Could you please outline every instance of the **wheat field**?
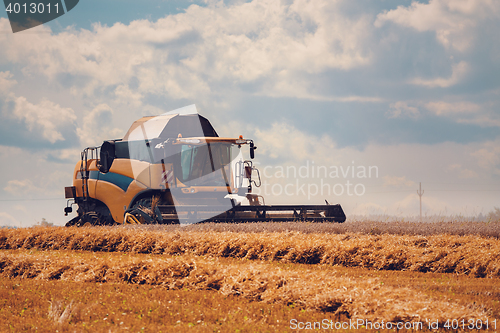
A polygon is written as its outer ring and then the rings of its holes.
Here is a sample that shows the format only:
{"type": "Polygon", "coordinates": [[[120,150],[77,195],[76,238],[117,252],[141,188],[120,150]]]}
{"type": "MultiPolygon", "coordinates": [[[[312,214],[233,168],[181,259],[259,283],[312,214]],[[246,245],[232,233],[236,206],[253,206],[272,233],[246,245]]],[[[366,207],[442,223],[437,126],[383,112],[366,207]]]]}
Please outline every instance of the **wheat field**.
{"type": "MultiPolygon", "coordinates": [[[[500,241],[497,236],[498,224],[468,225],[441,224],[434,226],[435,233],[419,224],[362,224],[358,232],[351,231],[352,225],[298,223],[249,223],[245,224],[202,224],[185,227],[171,226],[104,227],[84,228],[50,228],[0,229],[0,279],[72,283],[150,286],[171,292],[193,292],[204,296],[215,294],[244,302],[264,304],[331,316],[338,320],[357,319],[377,321],[423,321],[435,319],[442,325],[449,319],[480,321],[493,320],[500,317],[500,281],[500,241]]],[[[65,308],[71,304],[63,301],[55,317],[53,307],[45,311],[44,318],[57,318],[51,321],[59,326],[65,308]]],[[[70,311],[63,323],[69,331],[77,325],[91,325],[70,311]]],[[[269,323],[262,321],[246,327],[243,331],[269,330],[269,323]]],[[[205,322],[207,331],[234,331],[225,326],[211,326],[205,322]]],[[[157,322],[155,327],[149,331],[160,331],[165,327],[157,322]]],[[[280,331],[294,331],[282,322],[280,331]]],[[[96,322],[94,327],[99,331],[103,326],[96,322]]],[[[174,326],[182,330],[189,326],[174,326]]]]}
{"type": "Polygon", "coordinates": [[[464,274],[475,277],[499,278],[500,274],[500,242],[497,238],[472,235],[461,235],[439,234],[426,236],[416,235],[344,233],[340,234],[322,233],[304,233],[296,231],[272,232],[244,232],[167,228],[158,229],[130,227],[96,227],[87,229],[71,228],[36,228],[13,230],[4,229],[0,231],[0,249],[82,250],[87,251],[146,253],[158,254],[179,255],[190,254],[200,256],[242,258],[254,260],[269,260],[293,263],[338,265],[346,267],[357,267],[381,270],[407,270],[411,271],[464,274]]]}

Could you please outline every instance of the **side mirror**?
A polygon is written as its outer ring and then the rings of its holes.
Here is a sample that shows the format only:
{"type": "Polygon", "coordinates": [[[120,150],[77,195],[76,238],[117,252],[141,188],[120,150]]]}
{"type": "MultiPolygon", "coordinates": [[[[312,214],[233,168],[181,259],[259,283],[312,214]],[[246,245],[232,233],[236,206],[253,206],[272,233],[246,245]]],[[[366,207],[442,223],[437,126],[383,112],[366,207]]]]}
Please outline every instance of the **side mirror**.
{"type": "Polygon", "coordinates": [[[254,159],[255,155],[255,149],[257,149],[257,147],[255,147],[253,142],[254,141],[250,142],[250,158],[253,159],[254,159]]]}
{"type": "Polygon", "coordinates": [[[103,173],[107,173],[110,169],[115,157],[115,143],[110,141],[105,141],[102,145],[100,150],[100,154],[99,171],[103,173]]]}

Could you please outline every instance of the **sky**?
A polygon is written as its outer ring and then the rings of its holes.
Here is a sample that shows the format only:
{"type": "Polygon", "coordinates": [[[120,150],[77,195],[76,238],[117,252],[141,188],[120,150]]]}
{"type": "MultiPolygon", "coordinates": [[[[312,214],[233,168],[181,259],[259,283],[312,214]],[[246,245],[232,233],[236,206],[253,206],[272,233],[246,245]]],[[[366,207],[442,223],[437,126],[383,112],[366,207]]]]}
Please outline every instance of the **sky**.
{"type": "Polygon", "coordinates": [[[49,23],[13,34],[5,11],[0,16],[0,225],[31,226],[44,219],[61,226],[71,217],[64,217],[64,186],[71,186],[71,174],[83,148],[100,145],[103,140],[121,138],[135,119],[195,104],[200,114],[208,118],[220,136],[253,138],[257,146],[255,162],[261,173],[263,186],[259,189],[267,203],[306,204],[340,203],[348,216],[383,214],[404,217],[419,215],[419,183],[423,188],[422,207],[423,215],[485,215],[500,203],[500,2],[493,0],[367,1],[337,0],[172,1],[82,0],[73,10],[49,23]]]}

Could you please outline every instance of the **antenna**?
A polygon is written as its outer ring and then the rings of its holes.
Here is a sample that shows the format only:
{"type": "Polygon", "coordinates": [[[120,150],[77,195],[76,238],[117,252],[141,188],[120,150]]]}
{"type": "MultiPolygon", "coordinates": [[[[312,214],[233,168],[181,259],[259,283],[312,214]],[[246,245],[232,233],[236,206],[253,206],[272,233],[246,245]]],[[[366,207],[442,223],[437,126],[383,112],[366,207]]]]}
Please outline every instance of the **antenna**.
{"type": "Polygon", "coordinates": [[[424,192],[421,188],[421,181],[419,184],[419,190],[417,190],[417,194],[419,195],[420,199],[420,222],[422,222],[422,197],[424,193],[424,192]]]}

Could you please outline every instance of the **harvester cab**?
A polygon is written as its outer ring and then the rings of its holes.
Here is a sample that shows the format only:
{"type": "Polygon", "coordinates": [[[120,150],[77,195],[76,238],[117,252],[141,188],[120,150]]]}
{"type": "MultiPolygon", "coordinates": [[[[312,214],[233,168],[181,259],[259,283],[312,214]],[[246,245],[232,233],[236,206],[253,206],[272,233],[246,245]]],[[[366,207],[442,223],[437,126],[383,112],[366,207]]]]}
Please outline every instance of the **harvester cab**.
{"type": "Polygon", "coordinates": [[[99,147],[89,147],[84,149],[73,173],[73,186],[64,188],[68,203],[64,213],[71,213],[73,204],[78,205],[77,215],[65,225],[70,226],[112,225],[117,224],[188,224],[204,221],[227,222],[307,220],[322,221],[328,220],[342,222],[346,219],[340,205],[306,206],[266,206],[262,197],[252,193],[252,186],[260,186],[260,175],[251,160],[244,160],[241,148],[248,145],[252,160],[257,148],[252,140],[242,138],[221,138],[207,119],[197,113],[193,105],[154,117],[144,117],[134,122],[122,139],[106,141],[99,147]]]}

